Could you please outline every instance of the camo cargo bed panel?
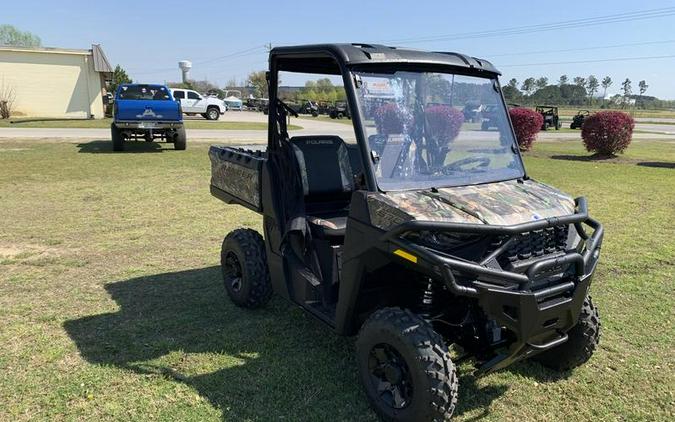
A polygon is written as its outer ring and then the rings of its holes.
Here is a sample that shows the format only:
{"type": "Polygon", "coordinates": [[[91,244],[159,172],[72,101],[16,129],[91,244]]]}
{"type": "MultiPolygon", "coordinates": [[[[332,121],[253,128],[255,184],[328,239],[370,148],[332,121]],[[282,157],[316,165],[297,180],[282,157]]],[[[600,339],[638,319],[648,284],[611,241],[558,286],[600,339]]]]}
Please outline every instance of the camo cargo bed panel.
{"type": "Polygon", "coordinates": [[[216,188],[247,204],[257,211],[261,211],[261,201],[260,197],[262,165],[265,159],[265,153],[261,151],[254,151],[222,146],[211,146],[209,150],[209,156],[211,163],[211,185],[216,188]]]}

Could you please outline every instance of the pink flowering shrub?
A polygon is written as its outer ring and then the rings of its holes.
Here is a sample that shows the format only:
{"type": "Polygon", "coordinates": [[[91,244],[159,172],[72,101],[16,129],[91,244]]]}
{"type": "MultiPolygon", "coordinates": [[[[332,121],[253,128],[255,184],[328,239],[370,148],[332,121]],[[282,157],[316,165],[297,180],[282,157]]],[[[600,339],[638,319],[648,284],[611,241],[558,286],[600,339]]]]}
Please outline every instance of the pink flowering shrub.
{"type": "Polygon", "coordinates": [[[512,122],[519,147],[522,151],[526,151],[530,150],[535,139],[543,124],[544,120],[543,116],[539,113],[529,108],[517,107],[509,110],[510,118],[512,122]]]}
{"type": "Polygon", "coordinates": [[[596,153],[601,156],[613,156],[624,151],[629,145],[632,139],[632,132],[634,128],[634,121],[632,117],[626,113],[615,111],[601,111],[585,117],[582,129],[581,136],[587,151],[596,153]]]}

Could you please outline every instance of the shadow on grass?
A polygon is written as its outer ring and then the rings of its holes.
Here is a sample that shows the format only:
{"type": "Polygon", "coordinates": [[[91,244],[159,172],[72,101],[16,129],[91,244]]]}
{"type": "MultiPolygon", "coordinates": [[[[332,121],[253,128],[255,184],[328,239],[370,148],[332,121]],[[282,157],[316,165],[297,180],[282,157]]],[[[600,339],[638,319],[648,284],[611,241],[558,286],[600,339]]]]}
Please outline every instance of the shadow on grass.
{"type": "Polygon", "coordinates": [[[675,162],[638,162],[637,165],[640,166],[658,168],[662,168],[675,169],[675,162]]]}
{"type": "MultiPolygon", "coordinates": [[[[105,288],[119,306],[119,311],[85,317],[64,322],[64,327],[84,359],[93,364],[117,367],[140,375],[162,377],[190,386],[223,413],[223,420],[278,420],[283,418],[293,420],[375,420],[361,389],[351,339],[337,336],[314,318],[280,300],[273,300],[267,308],[253,311],[240,309],[231,304],[225,297],[219,266],[199,269],[142,277],[107,284],[105,288]]],[[[457,415],[479,408],[485,416],[491,402],[506,391],[507,386],[479,386],[474,374],[460,374],[460,394],[457,415]]]]}
{"type": "Polygon", "coordinates": [[[610,162],[615,161],[616,157],[601,156],[591,155],[552,155],[550,158],[557,160],[579,161],[584,162],[610,162]]]}
{"type": "Polygon", "coordinates": [[[139,141],[128,141],[124,143],[124,151],[120,152],[116,152],[112,150],[112,140],[94,140],[92,141],[77,144],[80,153],[108,153],[113,154],[136,153],[151,153],[162,152],[166,150],[173,150],[173,145],[163,148],[162,143],[139,141]]]}

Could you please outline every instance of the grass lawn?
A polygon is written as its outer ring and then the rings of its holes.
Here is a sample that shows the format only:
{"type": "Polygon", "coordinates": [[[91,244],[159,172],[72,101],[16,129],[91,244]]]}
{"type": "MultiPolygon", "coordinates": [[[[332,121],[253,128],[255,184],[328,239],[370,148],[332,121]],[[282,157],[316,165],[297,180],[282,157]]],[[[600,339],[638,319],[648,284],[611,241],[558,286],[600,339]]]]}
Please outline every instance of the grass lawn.
{"type": "MultiPolygon", "coordinates": [[[[102,119],[78,120],[53,120],[31,121],[12,123],[8,120],[0,120],[0,128],[5,127],[20,128],[24,127],[29,128],[109,128],[112,121],[109,117],[102,119]]],[[[229,130],[267,130],[267,122],[242,122],[220,121],[196,120],[185,120],[185,126],[189,129],[206,129],[229,130]]],[[[288,130],[296,130],[303,128],[299,126],[290,125],[288,130]]]]}
{"type": "MultiPolygon", "coordinates": [[[[0,209],[4,217],[0,234],[0,420],[105,420],[272,421],[374,420],[358,381],[352,339],[336,337],[323,325],[277,297],[264,309],[251,312],[234,307],[225,297],[218,264],[221,238],[239,225],[260,229],[260,217],[242,208],[223,204],[208,194],[209,166],[206,144],[190,144],[185,152],[134,144],[127,153],[105,153],[84,143],[52,143],[29,140],[0,140],[0,209]]],[[[671,141],[636,141],[620,159],[589,163],[579,141],[539,143],[525,158],[531,176],[576,195],[586,195],[591,213],[605,224],[606,237],[592,292],[602,317],[603,337],[594,359],[564,378],[534,363],[523,362],[496,374],[476,379],[469,362],[460,366],[460,397],[456,415],[458,420],[667,420],[675,419],[675,271],[675,144],[671,141]]]]}

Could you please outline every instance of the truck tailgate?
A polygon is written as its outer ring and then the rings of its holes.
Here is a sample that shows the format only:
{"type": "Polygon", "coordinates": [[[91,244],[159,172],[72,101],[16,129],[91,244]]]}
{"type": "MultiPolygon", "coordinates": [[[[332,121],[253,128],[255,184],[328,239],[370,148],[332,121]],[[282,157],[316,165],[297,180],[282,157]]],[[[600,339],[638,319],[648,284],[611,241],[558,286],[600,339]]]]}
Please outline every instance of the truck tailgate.
{"type": "Polygon", "coordinates": [[[119,99],[116,103],[116,120],[126,120],[130,121],[137,120],[166,121],[181,121],[182,117],[177,103],[173,101],[159,100],[155,101],[135,100],[129,100],[119,99]]]}
{"type": "Polygon", "coordinates": [[[262,169],[267,154],[262,151],[253,151],[230,147],[214,145],[209,148],[209,156],[211,163],[211,191],[214,196],[228,203],[237,203],[257,212],[262,212],[261,191],[262,169]]]}

